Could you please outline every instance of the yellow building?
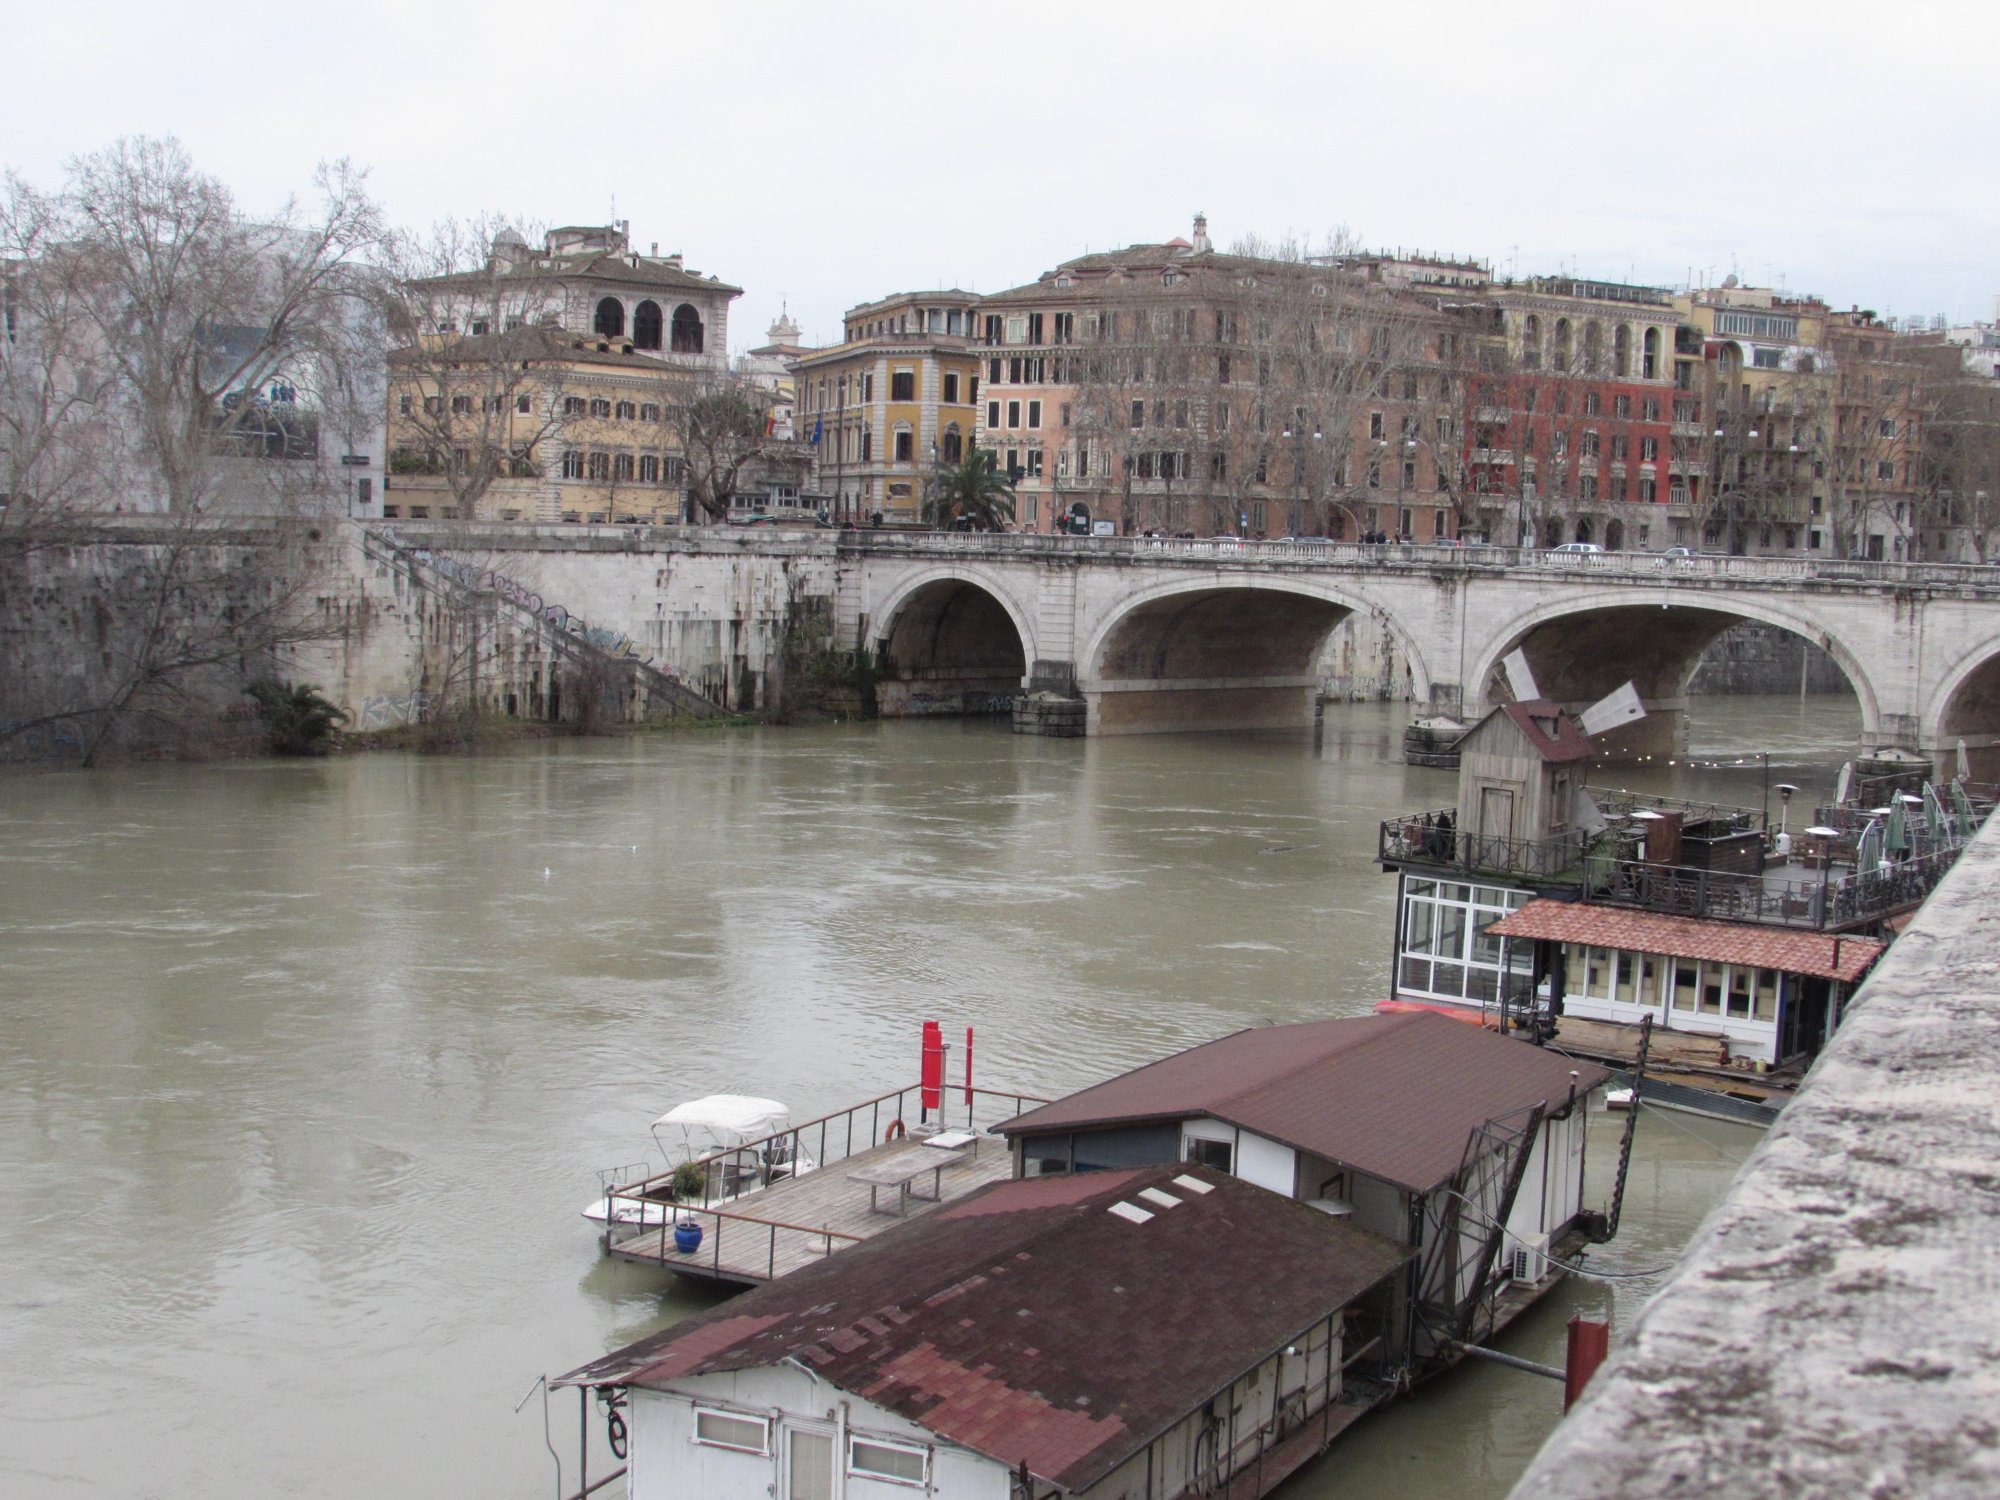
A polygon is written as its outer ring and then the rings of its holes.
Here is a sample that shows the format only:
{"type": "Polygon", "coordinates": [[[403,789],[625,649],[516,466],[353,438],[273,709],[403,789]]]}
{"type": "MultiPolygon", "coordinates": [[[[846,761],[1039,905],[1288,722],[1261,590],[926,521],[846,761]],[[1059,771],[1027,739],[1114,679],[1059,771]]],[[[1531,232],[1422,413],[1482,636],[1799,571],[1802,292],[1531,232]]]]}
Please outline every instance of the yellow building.
{"type": "Polygon", "coordinates": [[[623,352],[551,329],[518,329],[511,333],[459,338],[446,349],[398,350],[390,355],[389,472],[383,512],[385,519],[611,523],[674,522],[683,514],[683,460],[678,408],[692,377],[644,355],[623,352]],[[449,355],[450,374],[439,373],[440,356],[449,355]]]}
{"type": "Polygon", "coordinates": [[[924,481],[936,465],[958,463],[975,442],[978,366],[970,351],[977,297],[960,290],[903,293],[848,310],[842,344],[804,354],[791,365],[797,377],[797,432],[814,454],[811,488],[827,498],[833,519],[909,524],[920,520],[924,481]]]}
{"type": "Polygon", "coordinates": [[[1687,334],[1675,342],[1674,505],[1690,529],[1676,538],[1707,548],[1752,554],[1820,551],[1826,540],[1825,462],[1831,365],[1826,348],[1828,309],[1819,299],[1726,283],[1679,297],[1678,313],[1687,334]]]}

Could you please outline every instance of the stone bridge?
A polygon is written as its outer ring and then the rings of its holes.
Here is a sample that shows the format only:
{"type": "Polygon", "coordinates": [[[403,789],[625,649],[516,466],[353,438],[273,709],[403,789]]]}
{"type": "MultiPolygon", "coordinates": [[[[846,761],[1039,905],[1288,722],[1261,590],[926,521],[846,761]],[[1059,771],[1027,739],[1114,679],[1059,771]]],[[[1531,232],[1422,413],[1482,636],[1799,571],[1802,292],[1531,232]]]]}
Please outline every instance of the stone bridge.
{"type": "Polygon", "coordinates": [[[1084,698],[1089,734],[1308,724],[1329,641],[1343,622],[1363,616],[1396,644],[1413,700],[1434,710],[1472,718],[1513,694],[1499,663],[1523,648],[1542,694],[1580,707],[1633,679],[1649,714],[1606,742],[1611,754],[1669,753],[1681,743],[1687,684],[1704,649],[1733,624],[1761,620],[1825,649],[1854,686],[1865,744],[1949,754],[1961,738],[1989,777],[2000,760],[2000,567],[1723,557],[1670,559],[1642,553],[1557,554],[1509,549],[847,532],[838,537],[837,623],[843,643],[880,652],[887,712],[901,693],[933,703],[1043,688],[1084,698]]]}
{"type": "Polygon", "coordinates": [[[1611,754],[1670,753],[1681,744],[1688,683],[1703,650],[1732,625],[1759,620],[1822,647],[1854,687],[1866,746],[1950,754],[1963,739],[1981,780],[2000,779],[2000,567],[1723,557],[1670,560],[1646,553],[1552,554],[1532,550],[690,527],[404,527],[404,540],[503,572],[638,644],[648,660],[731,708],[760,708],[781,678],[785,642],[802,619],[831,617],[836,645],[878,656],[877,699],[884,714],[988,712],[1028,689],[1081,698],[1089,734],[1308,726],[1323,683],[1349,677],[1430,711],[1473,717],[1515,693],[1499,663],[1522,648],[1542,694],[1579,707],[1633,679],[1649,715],[1605,741],[1611,754]]]}

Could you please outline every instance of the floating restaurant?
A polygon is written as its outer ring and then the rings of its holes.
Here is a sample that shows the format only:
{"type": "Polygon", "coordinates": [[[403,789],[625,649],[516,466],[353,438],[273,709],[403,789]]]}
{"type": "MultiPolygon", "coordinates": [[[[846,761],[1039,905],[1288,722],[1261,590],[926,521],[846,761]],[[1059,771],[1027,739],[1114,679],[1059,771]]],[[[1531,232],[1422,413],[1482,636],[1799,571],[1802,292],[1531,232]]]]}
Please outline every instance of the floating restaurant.
{"type": "MultiPolygon", "coordinates": [[[[1847,1001],[1892,934],[1953,863],[1983,815],[1962,781],[1938,790],[1901,761],[1849,770],[1834,804],[1824,805],[1796,838],[1757,812],[1586,787],[1594,748],[1579,721],[1555,703],[1534,699],[1499,706],[1461,739],[1458,804],[1381,823],[1376,859],[1399,880],[1392,989],[1381,1010],[1429,1009],[1548,1041],[1561,1032],[1563,1050],[1631,1066],[1650,1053],[1649,1095],[1712,1112],[1766,1121],[1837,1025],[1847,1001]]],[[[1787,818],[1795,787],[1779,786],[1787,818]]]]}

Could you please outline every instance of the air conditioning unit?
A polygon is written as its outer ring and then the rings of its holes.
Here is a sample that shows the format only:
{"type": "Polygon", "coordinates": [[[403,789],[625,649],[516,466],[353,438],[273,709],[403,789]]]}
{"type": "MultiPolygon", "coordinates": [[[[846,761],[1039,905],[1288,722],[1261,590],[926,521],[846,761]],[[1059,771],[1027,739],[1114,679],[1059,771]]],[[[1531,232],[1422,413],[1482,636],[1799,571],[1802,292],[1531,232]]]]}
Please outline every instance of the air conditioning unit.
{"type": "Polygon", "coordinates": [[[1511,1246],[1508,1258],[1508,1272],[1514,1281],[1530,1285],[1536,1284],[1547,1278],[1553,1269],[1548,1254],[1549,1236],[1543,1235],[1511,1246]]]}

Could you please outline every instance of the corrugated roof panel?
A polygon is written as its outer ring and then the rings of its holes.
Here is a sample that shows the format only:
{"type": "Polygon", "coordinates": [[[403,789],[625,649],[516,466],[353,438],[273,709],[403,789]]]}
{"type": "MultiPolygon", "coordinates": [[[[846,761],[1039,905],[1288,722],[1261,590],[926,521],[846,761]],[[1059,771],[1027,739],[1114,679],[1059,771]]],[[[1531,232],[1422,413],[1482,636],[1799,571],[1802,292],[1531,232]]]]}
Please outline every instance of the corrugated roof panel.
{"type": "Polygon", "coordinates": [[[1082,1201],[1050,1203],[1035,1179],[997,1183],[963,1200],[988,1205],[976,1216],[935,1212],[776,1280],[564,1378],[591,1384],[602,1369],[618,1382],[670,1385],[681,1377],[773,1366],[788,1358],[804,1358],[823,1381],[878,1403],[937,1434],[1072,1493],[1086,1490],[1256,1361],[1383,1280],[1412,1252],[1280,1196],[1196,1166],[1172,1162],[1126,1174],[1079,1174],[1098,1191],[1082,1201]],[[1176,1175],[1208,1187],[1137,1235],[1106,1222],[1110,1203],[1132,1204],[1147,1187],[1172,1188],[1176,1175]],[[863,1318],[891,1329],[835,1350],[828,1330],[861,1328],[863,1318]]]}
{"type": "Polygon", "coordinates": [[[1604,1083],[1606,1069],[1423,1011],[1252,1028],[1165,1058],[1007,1121],[995,1128],[1011,1137],[1200,1117],[1214,1118],[1412,1190],[1426,1192],[1456,1172],[1472,1132],[1494,1119],[1522,1119],[1539,1102],[1554,1110],[1604,1083]]]}

